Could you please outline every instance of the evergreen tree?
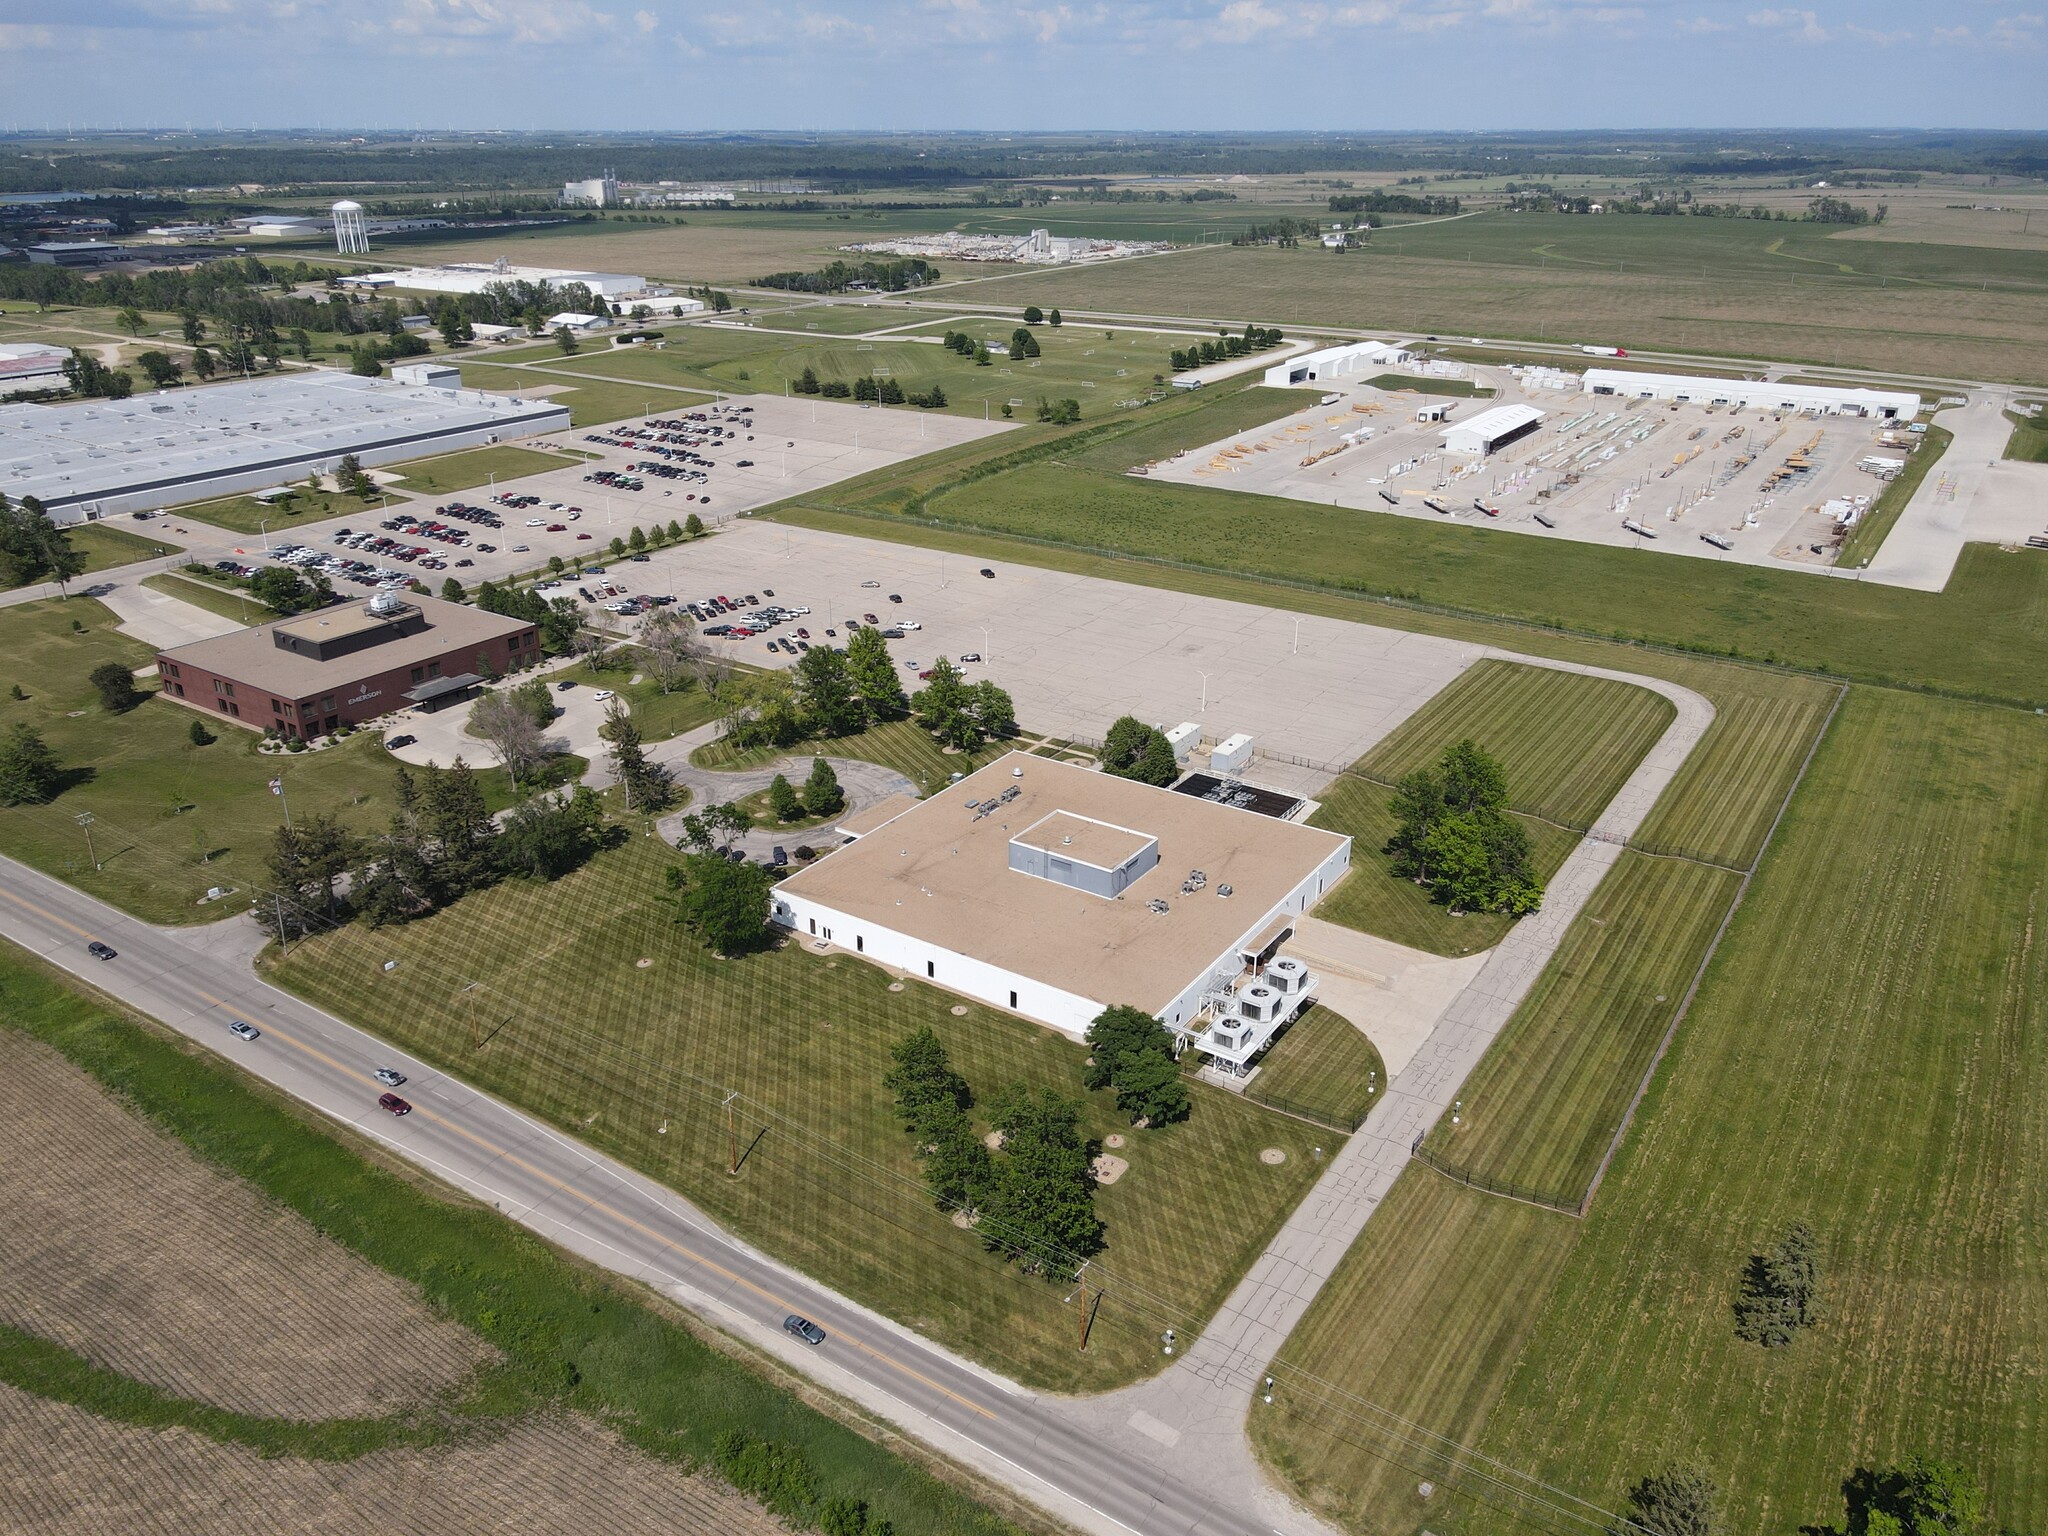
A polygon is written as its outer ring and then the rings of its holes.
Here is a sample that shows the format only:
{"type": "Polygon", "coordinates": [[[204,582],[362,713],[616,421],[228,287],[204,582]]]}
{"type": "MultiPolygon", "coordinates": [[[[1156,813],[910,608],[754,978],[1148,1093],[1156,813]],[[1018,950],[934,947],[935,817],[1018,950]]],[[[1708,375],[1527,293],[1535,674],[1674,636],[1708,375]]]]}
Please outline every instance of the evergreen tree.
{"type": "Polygon", "coordinates": [[[0,740],[0,806],[43,804],[55,797],[61,785],[63,772],[55,755],[36,731],[25,722],[16,722],[0,740]]]}
{"type": "Polygon", "coordinates": [[[674,798],[673,776],[670,768],[647,759],[639,727],[630,714],[614,707],[604,727],[613,774],[623,788],[629,809],[648,814],[657,813],[667,808],[674,798]]]}
{"type": "Polygon", "coordinates": [[[629,549],[635,552],[641,552],[647,548],[648,540],[642,529],[636,525],[632,529],[628,537],[627,542],[629,549]]]}
{"type": "Polygon", "coordinates": [[[449,769],[428,768],[421,800],[421,825],[432,854],[431,866],[437,905],[445,904],[487,884],[493,871],[492,843],[497,831],[475,774],[459,755],[449,769]]]}
{"type": "Polygon", "coordinates": [[[773,778],[768,789],[768,802],[771,813],[777,820],[786,822],[800,819],[804,813],[804,805],[796,790],[784,775],[778,773],[773,778]]]}
{"type": "MultiPolygon", "coordinates": [[[[685,534],[685,528],[678,521],[671,519],[666,526],[667,536],[670,542],[680,542],[685,534]]],[[[701,533],[701,524],[692,513],[692,521],[698,523],[697,531],[701,533]]]]}
{"type": "MultiPolygon", "coordinates": [[[[701,537],[705,531],[705,526],[700,516],[692,511],[687,517],[683,526],[683,533],[692,539],[701,537]]],[[[672,532],[675,525],[671,522],[672,532]]]]}
{"type": "Polygon", "coordinates": [[[1053,308],[1047,318],[1047,324],[1053,328],[1059,328],[1064,322],[1059,308],[1053,308]]]}
{"type": "Polygon", "coordinates": [[[1694,1466],[1677,1466],[1644,1478],[1627,1491],[1631,1517],[1615,1530],[1614,1536],[1714,1536],[1719,1529],[1719,1487],[1705,1470],[1694,1466]]]}
{"type": "Polygon", "coordinates": [[[1818,1243],[1813,1231],[1804,1221],[1794,1221],[1769,1253],[1752,1255],[1744,1273],[1741,1294],[1735,1306],[1737,1336],[1770,1349],[1788,1345],[1799,1332],[1819,1321],[1821,1315],[1818,1243]]]}

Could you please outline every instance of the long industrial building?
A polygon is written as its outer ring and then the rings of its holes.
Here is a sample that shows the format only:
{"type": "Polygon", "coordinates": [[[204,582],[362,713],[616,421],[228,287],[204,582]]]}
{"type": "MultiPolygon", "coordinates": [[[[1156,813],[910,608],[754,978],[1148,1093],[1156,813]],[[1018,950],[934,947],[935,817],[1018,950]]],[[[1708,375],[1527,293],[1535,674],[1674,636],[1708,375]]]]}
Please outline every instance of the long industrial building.
{"type": "Polygon", "coordinates": [[[1918,414],[1923,401],[1917,393],[1828,385],[1809,385],[1589,368],[1584,375],[1584,385],[1590,394],[1730,406],[1797,413],[1809,412],[1909,420],[1918,414]]]}
{"type": "Polygon", "coordinates": [[[1035,756],[1014,752],[926,800],[889,805],[841,829],[858,838],[783,881],[773,893],[772,919],[809,941],[847,950],[1078,1037],[1107,1005],[1128,1004],[1153,1013],[1184,1042],[1227,1070],[1242,1071],[1307,1001],[1315,980],[1299,961],[1278,955],[1294,924],[1350,867],[1349,837],[1035,756]]]}
{"type": "Polygon", "coordinates": [[[333,471],[341,457],[352,454],[367,467],[570,428],[566,406],[470,390],[421,386],[319,370],[143,395],[120,401],[0,405],[0,482],[11,496],[36,495],[58,522],[73,522],[254,490],[333,471]]]}
{"type": "Polygon", "coordinates": [[[1412,361],[1414,353],[1398,343],[1363,341],[1318,350],[1287,359],[1266,369],[1263,381],[1268,386],[1281,387],[1325,382],[1349,374],[1380,368],[1402,366],[1412,361]]]}
{"type": "Polygon", "coordinates": [[[395,290],[463,295],[480,293],[493,284],[522,282],[559,288],[575,282],[608,299],[623,299],[640,294],[665,295],[668,290],[639,275],[515,265],[501,261],[489,263],[458,263],[352,275],[339,279],[340,286],[368,291],[395,290]]]}

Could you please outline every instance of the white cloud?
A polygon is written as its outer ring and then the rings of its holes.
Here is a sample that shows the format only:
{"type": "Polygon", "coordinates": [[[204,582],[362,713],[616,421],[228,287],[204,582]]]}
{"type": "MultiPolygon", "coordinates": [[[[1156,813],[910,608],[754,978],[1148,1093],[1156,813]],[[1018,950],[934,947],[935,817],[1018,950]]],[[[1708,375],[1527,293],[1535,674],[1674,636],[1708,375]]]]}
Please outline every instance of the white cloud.
{"type": "Polygon", "coordinates": [[[1859,40],[1879,46],[1888,46],[1912,40],[1914,34],[1908,30],[1880,31],[1850,23],[1842,28],[1846,34],[1859,40]]]}
{"type": "Polygon", "coordinates": [[[1812,43],[1828,42],[1830,35],[1812,10],[1766,9],[1750,13],[1746,19],[1751,26],[1784,31],[1796,40],[1812,43]]]}
{"type": "Polygon", "coordinates": [[[1287,26],[1289,19],[1288,15],[1261,0],[1231,0],[1216,16],[1212,31],[1217,40],[1229,42],[1247,41],[1261,33],[1287,26]]]}
{"type": "Polygon", "coordinates": [[[639,32],[643,34],[649,34],[657,30],[660,24],[660,18],[657,14],[643,9],[634,13],[633,21],[639,32]]]}
{"type": "Polygon", "coordinates": [[[1987,30],[1987,39],[2001,46],[2020,48],[2037,48],[2043,45],[2044,16],[2037,14],[2020,14],[2001,18],[1987,30]]]}
{"type": "Polygon", "coordinates": [[[1691,18],[1682,18],[1673,22],[1673,29],[1686,35],[1708,35],[1728,32],[1732,29],[1730,24],[1702,16],[1691,18]]]}

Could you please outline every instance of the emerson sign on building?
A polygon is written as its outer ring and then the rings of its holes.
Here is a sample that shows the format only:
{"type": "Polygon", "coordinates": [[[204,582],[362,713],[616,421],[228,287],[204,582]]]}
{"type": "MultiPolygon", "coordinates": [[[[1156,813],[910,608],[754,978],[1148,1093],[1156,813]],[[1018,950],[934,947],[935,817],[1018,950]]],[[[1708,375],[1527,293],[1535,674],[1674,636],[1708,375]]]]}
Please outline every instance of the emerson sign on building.
{"type": "Polygon", "coordinates": [[[859,837],[779,884],[773,895],[772,919],[804,940],[847,950],[1079,1037],[1106,1006],[1125,1003],[1151,1012],[1195,1048],[1240,1069],[1305,1002],[1313,981],[1299,963],[1278,954],[1292,926],[1350,867],[1349,837],[1015,752],[931,797],[847,826],[859,837]]]}

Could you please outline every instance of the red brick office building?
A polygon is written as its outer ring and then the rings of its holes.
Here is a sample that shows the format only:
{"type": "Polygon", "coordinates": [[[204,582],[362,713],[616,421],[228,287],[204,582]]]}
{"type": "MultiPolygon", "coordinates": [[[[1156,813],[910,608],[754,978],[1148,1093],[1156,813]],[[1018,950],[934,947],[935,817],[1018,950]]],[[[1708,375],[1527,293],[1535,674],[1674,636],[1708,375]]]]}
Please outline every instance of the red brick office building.
{"type": "Polygon", "coordinates": [[[542,653],[535,624],[424,596],[382,592],[364,602],[338,605],[161,652],[156,660],[164,695],[214,716],[261,731],[273,727],[284,736],[313,737],[416,704],[436,709],[469,697],[484,680],[535,665],[542,653]]]}

